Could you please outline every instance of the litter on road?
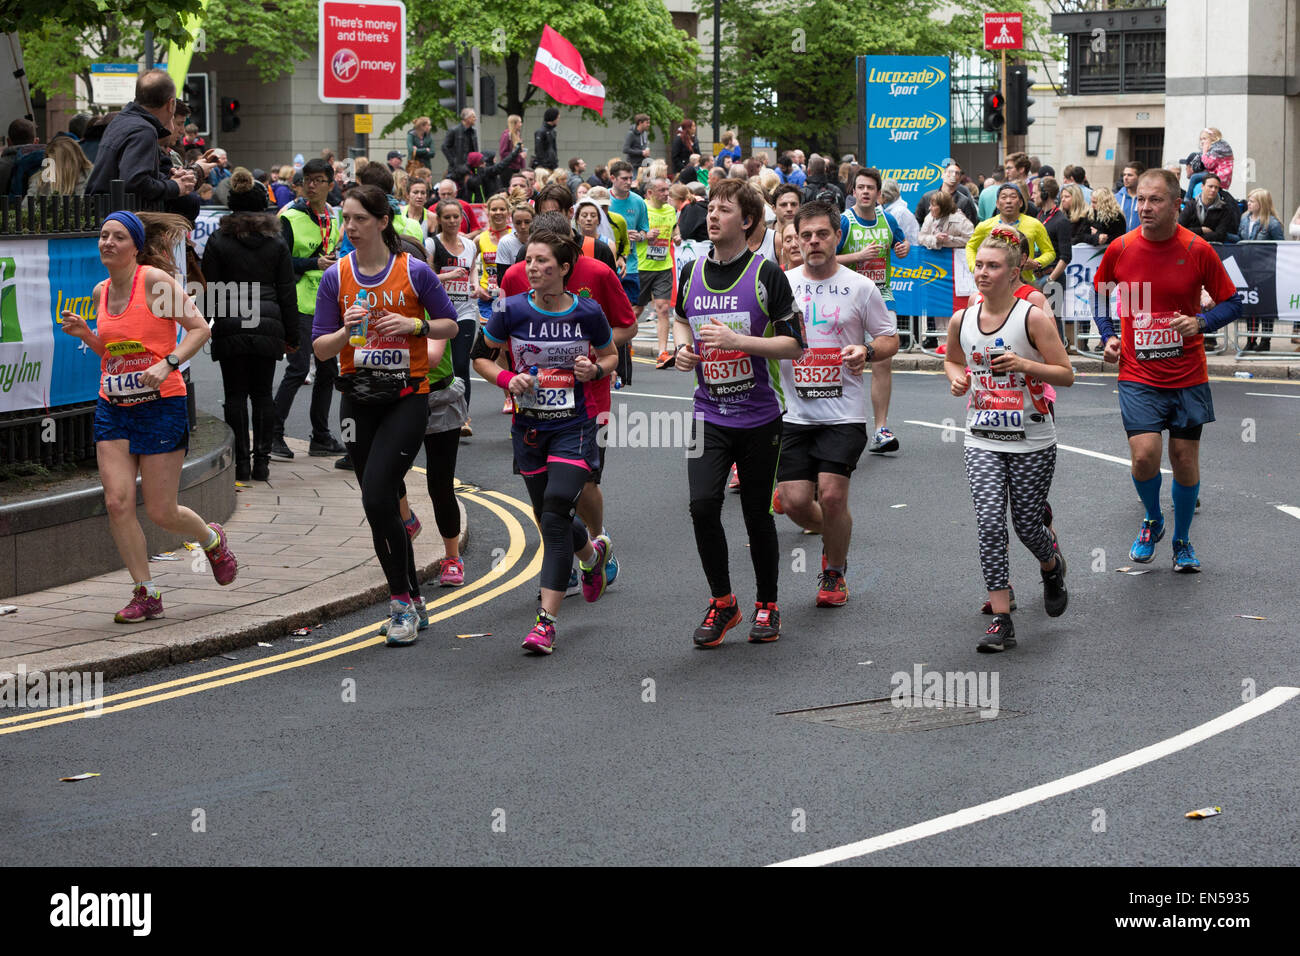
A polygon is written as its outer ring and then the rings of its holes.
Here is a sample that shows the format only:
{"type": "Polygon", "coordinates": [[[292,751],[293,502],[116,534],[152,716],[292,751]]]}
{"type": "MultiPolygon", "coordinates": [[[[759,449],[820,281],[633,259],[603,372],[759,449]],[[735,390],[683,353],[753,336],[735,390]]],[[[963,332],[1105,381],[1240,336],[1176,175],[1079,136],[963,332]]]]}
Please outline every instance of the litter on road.
{"type": "Polygon", "coordinates": [[[100,776],[99,773],[88,772],[68,777],[60,778],[60,782],[75,782],[91,778],[100,776]]]}
{"type": "Polygon", "coordinates": [[[1189,819],[1201,819],[1219,815],[1222,811],[1221,807],[1207,807],[1197,810],[1191,811],[1185,814],[1185,817],[1189,819]]]}

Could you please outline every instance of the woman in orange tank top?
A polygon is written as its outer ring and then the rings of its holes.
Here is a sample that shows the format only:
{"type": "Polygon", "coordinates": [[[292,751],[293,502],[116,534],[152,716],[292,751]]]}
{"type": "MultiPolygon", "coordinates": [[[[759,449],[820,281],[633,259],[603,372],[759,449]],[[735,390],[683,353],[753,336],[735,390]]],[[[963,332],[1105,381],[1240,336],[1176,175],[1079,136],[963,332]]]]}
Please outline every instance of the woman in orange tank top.
{"type": "Polygon", "coordinates": [[[69,310],[61,313],[63,332],[80,339],[101,358],[100,391],[94,422],[97,460],[113,537],[134,583],[132,600],[114,619],[123,624],[163,617],[161,593],[151,580],[146,539],[135,512],[136,475],[141,476],[146,513],[154,523],[184,540],[202,543],[217,582],[226,586],[235,580],[238,566],[220,524],[206,524],[199,515],[178,503],[179,478],[188,443],[187,390],[179,368],[194,356],[211,335],[206,322],[173,274],[169,250],[171,232],[184,227],[175,216],[148,213],[150,232],[140,217],[126,211],[109,214],[101,228],[98,251],[110,277],[95,287],[96,329],[92,332],[85,320],[69,310]],[[186,332],[178,343],[177,324],[186,332]]]}

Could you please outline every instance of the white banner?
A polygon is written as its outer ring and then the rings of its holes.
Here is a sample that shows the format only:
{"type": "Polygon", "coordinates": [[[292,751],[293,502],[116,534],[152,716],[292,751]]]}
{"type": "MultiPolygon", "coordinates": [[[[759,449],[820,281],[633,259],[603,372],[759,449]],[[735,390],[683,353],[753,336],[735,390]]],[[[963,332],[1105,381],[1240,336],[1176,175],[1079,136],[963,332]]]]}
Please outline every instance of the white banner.
{"type": "Polygon", "coordinates": [[[0,412],[47,406],[54,363],[54,326],[51,320],[53,312],[50,296],[49,261],[46,241],[0,241],[0,412]]]}

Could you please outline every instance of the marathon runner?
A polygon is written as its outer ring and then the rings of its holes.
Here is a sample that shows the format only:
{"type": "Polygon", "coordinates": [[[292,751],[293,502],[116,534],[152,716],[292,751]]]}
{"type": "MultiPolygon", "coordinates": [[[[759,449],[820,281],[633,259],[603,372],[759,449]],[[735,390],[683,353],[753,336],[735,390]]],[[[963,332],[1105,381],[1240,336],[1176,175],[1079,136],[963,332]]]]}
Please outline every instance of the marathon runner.
{"type": "Polygon", "coordinates": [[[421,625],[426,626],[413,550],[399,510],[403,479],[423,443],[429,411],[427,371],[441,360],[448,340],[457,333],[456,310],[429,265],[401,250],[387,196],[378,186],[362,185],[347,191],[342,208],[343,227],[356,249],[325,271],[316,298],[312,348],[319,359],[340,358],[341,421],[352,423],[352,437],[347,444],[361,488],[362,504],[390,593],[387,645],[412,645],[421,625]]]}
{"type": "Polygon", "coordinates": [[[1162,431],[1169,430],[1169,459],[1173,474],[1173,571],[1194,574],[1201,569],[1189,537],[1200,486],[1199,447],[1203,426],[1215,420],[1203,338],[1241,316],[1242,300],[1215,251],[1206,241],[1178,224],[1179,188],[1177,177],[1163,168],[1143,172],[1136,183],[1140,228],[1110,242],[1096,273],[1098,328],[1105,344],[1104,361],[1119,362],[1118,386],[1121,414],[1129,440],[1133,482],[1147,512],[1130,552],[1131,560],[1148,564],[1167,527],[1160,507],[1162,431]],[[1116,335],[1108,313],[1109,289],[1115,288],[1123,338],[1116,335]],[[1202,288],[1216,304],[1208,310],[1200,310],[1202,288]]]}
{"type": "Polygon", "coordinates": [[[685,264],[681,269],[675,329],[677,368],[696,372],[695,419],[687,468],[691,514],[698,551],[712,593],[708,610],[693,639],[698,647],[716,647],[742,616],[731,586],[727,542],[721,519],[725,483],[733,462],[739,466],[742,507],[756,579],[756,603],[749,640],[756,643],[775,641],[781,636],[777,593],[780,556],[771,502],[780,448],[783,406],[778,361],[799,358],[803,349],[802,315],[797,311],[788,281],[775,263],[754,255],[746,241],[763,225],[764,207],[761,195],[743,180],[726,180],[715,187],[709,201],[708,229],[713,248],[708,257],[685,264]]]}
{"type": "Polygon", "coordinates": [[[1054,417],[1043,393],[1044,382],[1064,387],[1073,384],[1074,372],[1051,317],[1014,294],[1020,283],[1021,233],[1002,225],[994,227],[977,253],[973,277],[983,301],[954,314],[950,322],[944,368],[954,396],[975,390],[967,414],[965,462],[979,527],[980,561],[994,618],[976,649],[982,653],[999,652],[1015,646],[1016,640],[1011,616],[1006,515],[1008,497],[1016,534],[1039,561],[1047,615],[1060,616],[1069,604],[1065,583],[1066,566],[1055,535],[1044,523],[1044,510],[1057,457],[1054,417]]]}
{"type": "MultiPolygon", "coordinates": [[[[481,266],[479,247],[461,232],[463,213],[460,203],[455,199],[438,201],[436,208],[437,233],[429,237],[425,244],[434,268],[449,297],[457,309],[459,332],[450,345],[455,376],[461,380],[467,405],[470,398],[469,368],[471,350],[479,328],[479,312],[476,298],[471,291],[479,285],[481,266]]],[[[472,426],[468,416],[460,429],[461,436],[472,437],[472,426]]]]}
{"type": "Polygon", "coordinates": [[[842,607],[848,598],[845,574],[852,522],[848,504],[849,480],[867,443],[867,396],[861,376],[868,362],[888,360],[899,348],[899,335],[876,285],[838,262],[834,252],[840,243],[840,211],[828,203],[810,200],[797,211],[794,222],[804,263],[786,273],[797,309],[804,313],[808,347],[798,359],[780,362],[781,386],[788,402],[781,442],[779,489],[783,511],[807,530],[823,535],[822,570],[816,602],[818,607],[842,607]]]}
{"type": "MultiPolygon", "coordinates": [[[[575,262],[565,281],[565,289],[582,298],[594,300],[604,312],[611,326],[615,345],[621,347],[634,337],[637,329],[635,314],[614,270],[596,258],[583,254],[575,262]]],[[[595,535],[608,537],[604,523],[605,509],[601,483],[607,454],[606,443],[598,441],[598,464],[589,474],[577,506],[577,514],[595,535]]],[[[614,376],[602,376],[588,385],[598,424],[607,423],[611,410],[611,388],[614,376]]],[[[525,264],[516,262],[507,270],[501,281],[502,295],[509,296],[528,292],[529,284],[525,264]]],[[[562,233],[569,228],[567,218],[559,212],[544,212],[534,219],[534,230],[562,233]]],[[[619,570],[618,559],[611,550],[607,566],[607,587],[614,585],[619,570]]],[[[580,585],[578,572],[572,569],[566,596],[578,593],[580,585]]],[[[589,356],[594,361],[597,356],[594,350],[589,356]]]]}
{"type": "Polygon", "coordinates": [[[596,414],[590,382],[613,374],[618,360],[610,326],[597,303],[565,291],[565,281],[579,258],[579,248],[566,224],[565,231],[533,234],[525,249],[526,272],[533,291],[501,299],[485,326],[474,366],[480,375],[511,392],[518,408],[511,428],[515,463],[527,486],[543,542],[540,604],[535,623],[521,645],[533,653],[550,654],[554,649],[556,617],[567,586],[575,553],[582,569],[584,598],[591,603],[601,598],[607,586],[607,565],[613,546],[604,534],[592,540],[585,524],[574,509],[591,472],[599,467],[596,414]],[[514,372],[501,367],[503,349],[514,372]]]}
{"type": "MultiPolygon", "coordinates": [[[[876,284],[890,313],[890,321],[896,328],[897,316],[892,307],[894,299],[890,286],[893,256],[906,257],[911,248],[901,228],[892,215],[877,206],[881,185],[881,174],[873,167],[858,169],[853,181],[854,205],[841,216],[841,234],[838,261],[870,279],[876,284]]],[[[874,453],[898,451],[900,442],[886,425],[892,390],[892,363],[888,358],[872,362],[871,395],[875,430],[867,449],[874,453]]]]}
{"type": "Polygon", "coordinates": [[[648,225],[644,240],[636,244],[636,269],[639,280],[639,293],[636,305],[638,312],[652,302],[656,315],[656,329],[658,348],[657,367],[668,368],[674,355],[667,348],[675,278],[672,257],[673,236],[678,212],[668,201],[670,184],[666,178],[656,176],[646,186],[646,214],[648,225]]]}

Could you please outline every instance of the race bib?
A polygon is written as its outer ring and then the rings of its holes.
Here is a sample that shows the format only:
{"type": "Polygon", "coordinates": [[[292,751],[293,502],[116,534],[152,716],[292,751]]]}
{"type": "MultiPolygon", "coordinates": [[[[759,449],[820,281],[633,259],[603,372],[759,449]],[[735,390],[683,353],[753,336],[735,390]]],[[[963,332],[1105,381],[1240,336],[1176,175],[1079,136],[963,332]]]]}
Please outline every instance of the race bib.
{"type": "Polygon", "coordinates": [[[998,441],[1025,441],[1024,420],[1024,392],[1019,390],[979,389],[973,392],[972,401],[967,414],[967,428],[973,436],[998,441]]]}
{"type": "Polygon", "coordinates": [[[132,405],[151,401],[159,397],[159,390],[144,383],[142,374],[158,361],[139,341],[118,341],[106,345],[107,354],[101,379],[101,388],[110,403],[117,405],[132,405]]]}
{"type": "Polygon", "coordinates": [[[755,384],[752,360],[751,356],[742,351],[717,349],[706,351],[700,365],[705,386],[711,398],[732,400],[754,388],[755,384]]]}
{"type": "Polygon", "coordinates": [[[542,368],[535,373],[537,387],[516,397],[517,407],[522,414],[537,418],[573,418],[576,410],[576,379],[573,371],[568,369],[542,368]]]}
{"type": "Polygon", "coordinates": [[[355,369],[366,369],[390,371],[410,370],[410,354],[409,335],[393,335],[383,336],[369,329],[365,346],[354,350],[353,362],[355,369]]]}
{"type": "Polygon", "coordinates": [[[443,279],[443,286],[450,300],[454,302],[464,302],[468,301],[470,293],[470,283],[468,278],[462,278],[460,279],[443,279]]]}
{"type": "Polygon", "coordinates": [[[805,350],[801,357],[792,362],[793,377],[796,393],[800,398],[811,399],[840,398],[843,393],[842,378],[844,365],[839,348],[810,348],[805,350]]]}
{"type": "Polygon", "coordinates": [[[863,260],[858,263],[858,272],[878,285],[882,285],[886,282],[887,270],[887,260],[884,256],[863,260]]]}
{"type": "Polygon", "coordinates": [[[1138,361],[1153,361],[1179,357],[1184,354],[1183,339],[1180,333],[1170,327],[1170,322],[1180,314],[1177,312],[1137,313],[1131,321],[1133,329],[1135,354],[1138,361]]]}
{"type": "Polygon", "coordinates": [[[648,240],[646,252],[646,256],[649,261],[663,261],[668,258],[669,244],[669,240],[662,238],[648,240]]]}

